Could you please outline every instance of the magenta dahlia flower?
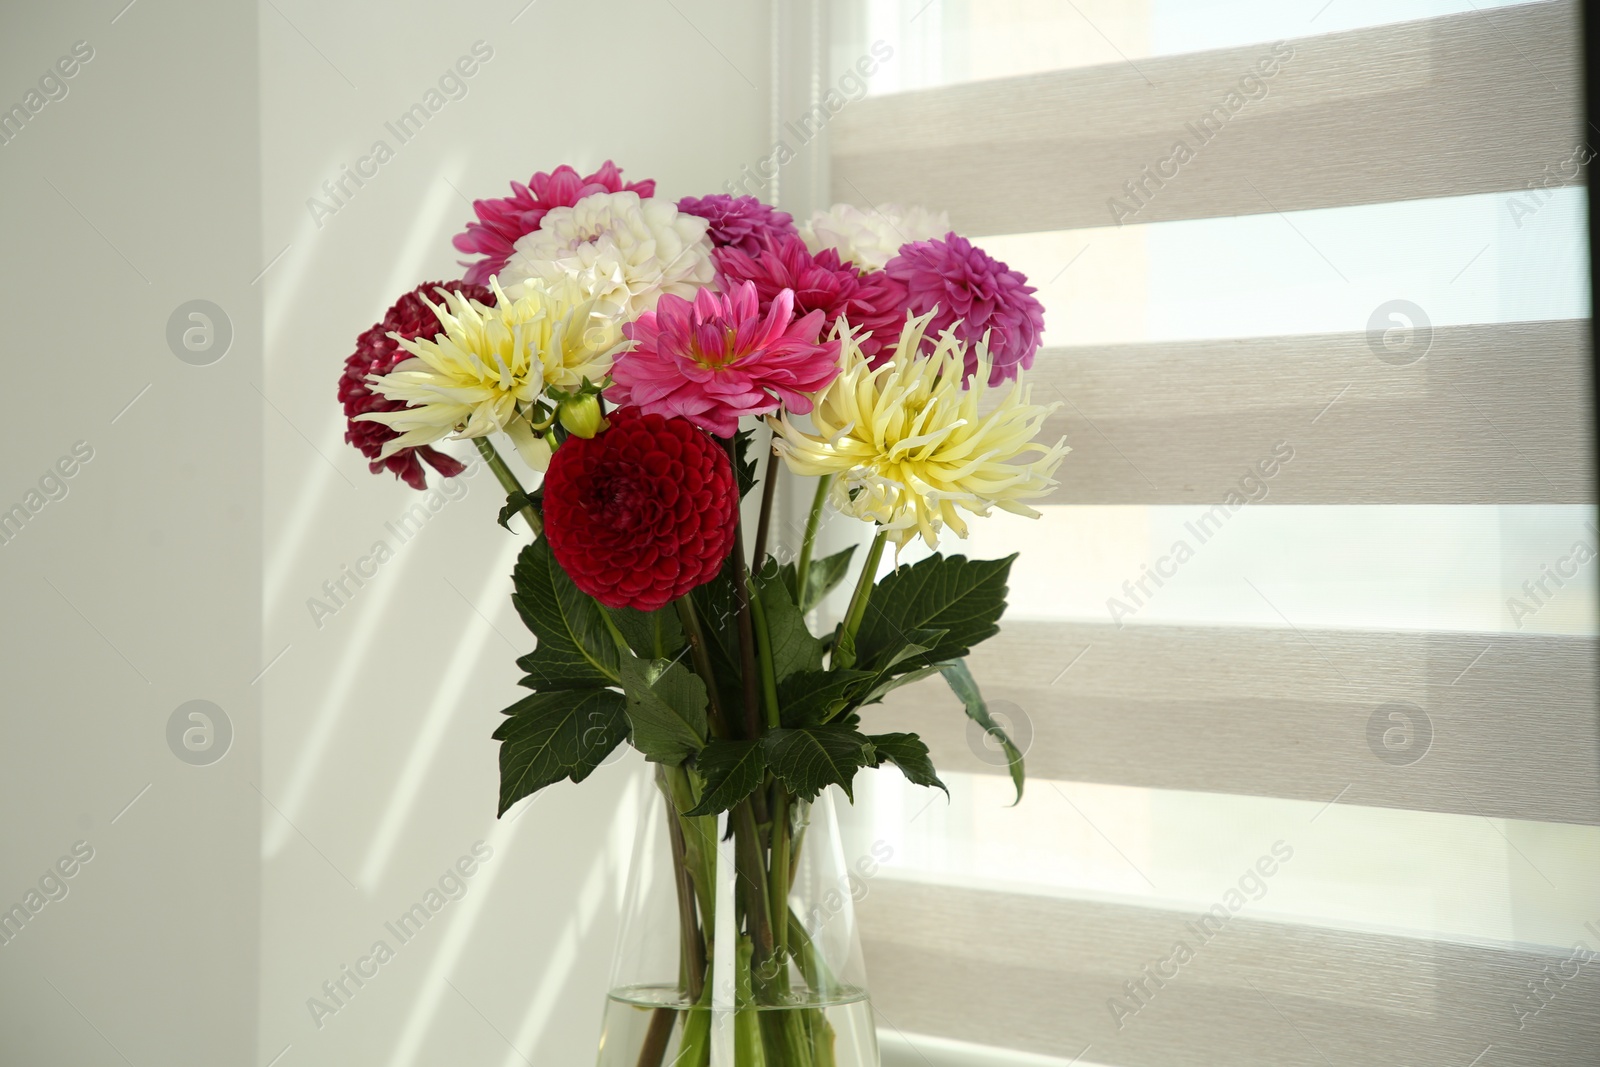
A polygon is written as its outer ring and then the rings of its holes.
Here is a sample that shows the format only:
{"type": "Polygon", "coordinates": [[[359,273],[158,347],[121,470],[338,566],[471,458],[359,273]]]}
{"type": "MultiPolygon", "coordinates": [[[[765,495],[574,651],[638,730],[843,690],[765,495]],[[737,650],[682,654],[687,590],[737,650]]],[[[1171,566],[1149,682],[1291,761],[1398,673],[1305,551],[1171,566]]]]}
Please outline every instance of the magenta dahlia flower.
{"type": "Polygon", "coordinates": [[[408,340],[421,336],[431,338],[444,331],[438,319],[422,298],[438,301],[437,289],[442,287],[491,306],[496,302],[492,293],[481,286],[456,282],[428,282],[403,295],[378,322],[358,337],[355,352],[347,358],[337,391],[348,420],[345,441],[358,449],[368,460],[371,473],[387,469],[416,490],[427,488],[422,460],[448,478],[464,472],[465,466],[450,456],[427,445],[402,449],[386,458],[379,459],[384,445],[399,434],[385,424],[371,421],[357,421],[357,416],[371,412],[390,412],[408,406],[372,392],[366,376],[388,374],[400,363],[412,357],[389,335],[393,332],[408,340]]]}
{"type": "Polygon", "coordinates": [[[647,413],[681,417],[720,437],[734,436],[740,416],[768,414],[783,404],[790,412],[806,414],[812,407],[807,394],[824,389],[839,374],[839,341],[819,342],[825,315],[818,309],[796,318],[793,292],[781,290],[763,313],[755,285],[744,281],[725,294],[699,289],[693,302],[665,293],[656,308],[623,328],[636,347],[616,361],[606,398],[621,406],[636,406],[647,413]]]}
{"type": "Polygon", "coordinates": [[[718,284],[725,292],[746,281],[754,284],[763,310],[769,307],[781,292],[792,291],[796,313],[823,312],[825,336],[841,317],[857,332],[861,349],[875,365],[887,356],[886,348],[896,340],[906,312],[905,293],[901,284],[880,271],[863,276],[849,262],[841,263],[835,250],[825,249],[813,255],[798,236],[782,236],[765,241],[755,255],[734,247],[717,248],[712,254],[718,269],[718,284]]]}
{"type": "Polygon", "coordinates": [[[925,345],[953,325],[957,337],[967,345],[966,373],[969,378],[977,371],[977,354],[971,347],[988,335],[991,385],[1017,377],[1018,371],[1032,366],[1043,328],[1043,308],[1023,274],[1012,270],[952,231],[945,238],[905,244],[885,267],[885,273],[905,286],[909,311],[919,315],[938,309],[927,329],[925,345]]]}
{"type": "Polygon", "coordinates": [[[571,207],[593,193],[631,191],[643,198],[652,198],[655,187],[654,179],[624,184],[620,170],[608,159],[595,173],[581,177],[571,166],[561,165],[551,173],[535,172],[527,185],[514,181],[510,183],[514,194],[509,197],[474,201],[473,207],[479,221],[467,223],[466,231],[453,237],[454,247],[461,252],[481,254],[486,257],[475,262],[460,261],[468,268],[463,279],[468,284],[483,285],[506,265],[519,238],[538,229],[546,213],[554,207],[571,207]]]}
{"type": "Polygon", "coordinates": [[[765,239],[799,235],[792,216],[748,195],[736,197],[726,194],[715,194],[701,198],[686,197],[679,201],[677,207],[680,212],[705,218],[710,222],[708,234],[714,247],[735,247],[749,255],[758,254],[765,239]]]}

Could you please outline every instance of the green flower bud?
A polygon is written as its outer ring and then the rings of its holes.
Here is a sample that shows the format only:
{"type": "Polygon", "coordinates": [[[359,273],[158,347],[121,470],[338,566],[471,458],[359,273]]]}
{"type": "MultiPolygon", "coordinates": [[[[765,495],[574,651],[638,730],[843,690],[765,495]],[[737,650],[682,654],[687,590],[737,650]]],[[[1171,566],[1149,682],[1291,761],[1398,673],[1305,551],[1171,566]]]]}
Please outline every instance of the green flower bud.
{"type": "Polygon", "coordinates": [[[599,397],[593,394],[585,394],[574,398],[562,401],[559,408],[559,416],[562,426],[572,435],[583,438],[591,438],[607,425],[601,411],[599,397]]]}

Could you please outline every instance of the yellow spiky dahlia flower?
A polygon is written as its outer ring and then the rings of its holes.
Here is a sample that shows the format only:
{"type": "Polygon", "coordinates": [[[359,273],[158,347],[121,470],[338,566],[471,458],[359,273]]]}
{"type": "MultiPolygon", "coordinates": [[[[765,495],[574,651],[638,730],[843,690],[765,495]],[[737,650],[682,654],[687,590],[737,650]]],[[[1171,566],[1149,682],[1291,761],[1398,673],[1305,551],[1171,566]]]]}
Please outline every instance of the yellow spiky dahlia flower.
{"type": "Polygon", "coordinates": [[[610,372],[615,355],[627,346],[616,309],[597,296],[597,285],[592,277],[575,273],[529,282],[513,300],[491,279],[497,303],[492,307],[441,288],[442,304],[429,304],[444,330],[436,338],[395,339],[413,357],[397,365],[391,373],[369,377],[373,392],[408,405],[405,409],[359,415],[358,419],[384,423],[400,434],[384,445],[384,457],[400,449],[433,443],[448,436],[473,439],[501,430],[510,434],[528,459],[528,412],[548,387],[573,391],[587,380],[598,384],[610,372]]]}
{"type": "Polygon", "coordinates": [[[1021,501],[1043,497],[1057,484],[1052,476],[1068,449],[1064,438],[1051,447],[1033,442],[1048,415],[1060,405],[1031,404],[1031,388],[1020,378],[998,387],[988,387],[989,359],[986,344],[975,345],[978,367],[969,388],[963,388],[967,346],[947,331],[926,356],[917,355],[932,315],[909,317],[891,358],[874,370],[847,328],[835,329],[841,341],[841,372],[829,387],[813,397],[815,434],[797,428],[785,413],[768,418],[775,434],[774,445],[793,473],[809,476],[837,475],[830,499],[841,512],[879,524],[899,547],[919,535],[932,547],[944,525],[963,538],[968,532],[960,511],[986,517],[994,507],[1035,518],[1039,514],[1021,501]]]}

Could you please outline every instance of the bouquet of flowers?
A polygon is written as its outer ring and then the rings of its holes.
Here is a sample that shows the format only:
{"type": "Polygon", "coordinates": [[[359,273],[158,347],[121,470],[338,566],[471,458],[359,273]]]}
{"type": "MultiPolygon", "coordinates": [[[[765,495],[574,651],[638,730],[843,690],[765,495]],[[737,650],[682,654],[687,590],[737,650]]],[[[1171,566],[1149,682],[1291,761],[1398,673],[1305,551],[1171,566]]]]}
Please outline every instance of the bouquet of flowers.
{"type": "Polygon", "coordinates": [[[585,177],[567,165],[512,185],[513,196],[475,202],[476,219],[453,243],[474,258],[459,281],[419,284],[360,337],[339,384],[352,443],[380,470],[424,489],[424,463],[448,477],[465,467],[436,447],[443,439],[470,439],[507,494],[499,522],[521,515],[532,534],[511,575],[512,601],[535,641],[518,663],[528,694],[508,707],[501,727],[499,811],[564,778],[579,783],[626,742],[653,764],[668,807],[680,926],[680,976],[627,1062],[656,1067],[675,1037],[675,1064],[705,1065],[715,904],[711,867],[721,824],[733,842],[741,887],[736,899],[740,1005],[799,1007],[793,1012],[754,1012],[738,1030],[739,1064],[827,1067],[839,1062],[830,1025],[816,999],[831,983],[789,901],[809,802],[830,785],[849,793],[856,773],[892,762],[911,783],[945,788],[917,734],[871,732],[871,706],[897,687],[940,672],[1007,753],[1020,799],[1023,758],[988,713],[962,657],[998,630],[1011,562],[934,553],[879,577],[886,546],[967,536],[966,515],[1035,514],[1025,502],[1050,493],[1066,444],[1034,441],[1054,405],[1034,405],[1023,379],[1039,348],[1043,311],[1024,278],[950,230],[946,218],[920,209],[833,207],[798,229],[790,215],[746,195],[662,200],[653,181],[626,182],[611,162],[585,177]],[[780,561],[770,527],[780,477],[814,480],[805,532],[794,558],[780,561]],[[872,538],[858,566],[854,549],[816,558],[817,529],[829,510],[871,525],[872,538]],[[829,592],[848,580],[852,590],[840,621],[816,635],[807,623],[829,592]],[[740,516],[749,495],[753,530],[740,516]]]}

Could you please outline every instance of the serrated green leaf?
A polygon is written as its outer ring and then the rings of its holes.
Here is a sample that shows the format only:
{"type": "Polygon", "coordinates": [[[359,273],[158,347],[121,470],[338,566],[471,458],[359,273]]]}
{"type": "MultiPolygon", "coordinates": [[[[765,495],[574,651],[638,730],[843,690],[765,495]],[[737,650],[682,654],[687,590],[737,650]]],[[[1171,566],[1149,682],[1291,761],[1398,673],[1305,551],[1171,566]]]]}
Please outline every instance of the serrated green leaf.
{"type": "Polygon", "coordinates": [[[748,455],[750,445],[755,435],[755,429],[736,431],[734,442],[734,453],[736,457],[735,471],[739,494],[742,499],[756,484],[757,472],[757,460],[748,455]]]}
{"type": "Polygon", "coordinates": [[[650,761],[678,764],[703,747],[707,730],[707,696],[703,681],[679,662],[657,660],[647,661],[628,656],[621,664],[621,679],[626,699],[626,711],[634,746],[650,761]]]}
{"type": "Polygon", "coordinates": [[[521,550],[513,575],[514,589],[513,602],[521,618],[538,640],[534,651],[516,661],[529,676],[521,683],[536,690],[602,687],[620,683],[620,653],[595,600],[577,589],[563,570],[556,564],[542,536],[521,550]]]}
{"type": "Polygon", "coordinates": [[[829,785],[839,785],[853,801],[851,783],[857,771],[872,764],[875,757],[872,744],[865,736],[848,726],[836,723],[770,731],[762,738],[770,770],[793,794],[811,800],[829,785]]]}
{"type": "Polygon", "coordinates": [[[871,672],[848,670],[807,670],[794,673],[778,684],[778,699],[782,714],[782,725],[789,727],[800,727],[818,724],[837,715],[841,709],[854,702],[857,693],[875,677],[871,672]]]}
{"type": "Polygon", "coordinates": [[[492,736],[502,742],[499,757],[501,778],[499,812],[502,816],[517,800],[564,778],[582,782],[629,734],[622,695],[606,688],[582,691],[560,690],[529,695],[503,711],[508,717],[492,736]]]}
{"type": "Polygon", "coordinates": [[[519,490],[508,493],[506,502],[499,511],[497,517],[497,522],[510,532],[509,519],[514,515],[520,513],[524,507],[533,507],[537,510],[537,502],[536,497],[531,497],[524,491],[519,490]]]}
{"type": "Polygon", "coordinates": [[[954,660],[940,665],[941,671],[952,690],[963,703],[967,715],[1000,743],[1008,758],[1008,768],[1017,793],[1016,804],[1022,799],[1025,776],[1023,754],[993,719],[965,660],[954,660]]]}
{"type": "Polygon", "coordinates": [[[797,591],[798,578],[796,564],[784,563],[782,569],[782,579],[803,614],[819,604],[825,595],[838,585],[848,573],[850,563],[857,546],[851,545],[843,551],[812,561],[807,578],[807,590],[797,591]]]}
{"type": "Polygon", "coordinates": [[[942,668],[937,665],[931,665],[900,674],[886,677],[882,675],[877,676],[880,680],[858,698],[861,704],[871,704],[879,701],[890,692],[901,687],[924,679],[941,672],[942,668]]]}
{"type": "Polygon", "coordinates": [[[941,788],[949,797],[949,790],[938,777],[926,744],[915,733],[887,733],[867,736],[875,748],[877,761],[875,766],[881,766],[885,762],[893,762],[908,780],[917,785],[941,788]]]}
{"type": "Polygon", "coordinates": [[[696,765],[705,782],[699,803],[684,815],[691,816],[714,815],[733,807],[752,793],[762,782],[766,769],[766,753],[760,741],[712,739],[696,757],[696,765]]]}
{"type": "Polygon", "coordinates": [[[755,578],[755,584],[764,609],[773,656],[774,677],[779,682],[798,671],[816,670],[822,666],[823,651],[822,644],[811,633],[801,613],[791,599],[788,590],[779,577],[778,569],[769,559],[763,572],[755,578]]]}
{"type": "Polygon", "coordinates": [[[670,605],[654,611],[644,612],[630,608],[605,608],[633,652],[643,659],[672,659],[683,649],[686,641],[680,620],[675,609],[670,605]]]}
{"type": "Polygon", "coordinates": [[[916,563],[900,567],[879,582],[870,596],[864,620],[855,640],[856,667],[897,673],[964,656],[971,646],[999,632],[996,623],[1005,610],[1006,580],[1015,554],[999,560],[970,560],[960,555],[946,557],[936,554],[916,563]],[[909,657],[899,655],[905,645],[917,642],[916,631],[945,630],[931,649],[909,657]]]}

